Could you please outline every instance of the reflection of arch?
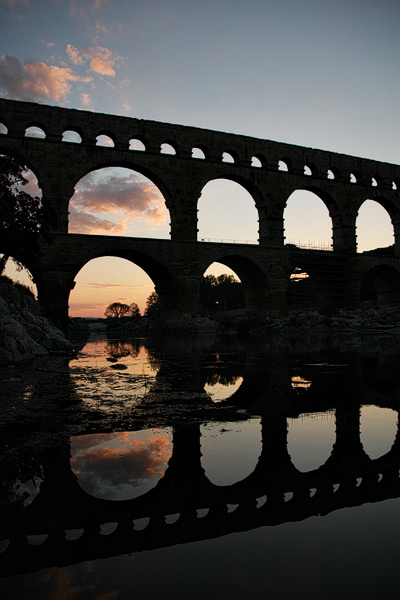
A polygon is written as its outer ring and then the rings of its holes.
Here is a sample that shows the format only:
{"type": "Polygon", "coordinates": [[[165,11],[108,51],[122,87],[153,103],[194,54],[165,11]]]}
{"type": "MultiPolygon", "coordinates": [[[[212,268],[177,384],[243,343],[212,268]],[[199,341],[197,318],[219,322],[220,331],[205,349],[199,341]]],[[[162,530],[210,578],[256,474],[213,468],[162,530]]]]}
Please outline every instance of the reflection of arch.
{"type": "Polygon", "coordinates": [[[400,305],[400,274],[394,267],[383,264],[374,267],[366,273],[361,284],[360,293],[360,301],[370,301],[381,307],[390,306],[396,306],[400,305]]]}

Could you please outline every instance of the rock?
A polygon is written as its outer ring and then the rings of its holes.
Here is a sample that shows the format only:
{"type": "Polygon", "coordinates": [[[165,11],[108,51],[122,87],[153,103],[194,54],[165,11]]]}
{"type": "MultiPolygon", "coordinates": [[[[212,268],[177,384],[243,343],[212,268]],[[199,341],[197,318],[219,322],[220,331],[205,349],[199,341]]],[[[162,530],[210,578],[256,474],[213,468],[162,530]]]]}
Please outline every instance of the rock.
{"type": "Polygon", "coordinates": [[[53,354],[71,355],[73,351],[72,345],[59,330],[50,324],[48,320],[40,315],[40,307],[31,295],[21,286],[15,285],[6,277],[0,277],[0,362],[3,364],[28,362],[38,357],[53,354]]]}

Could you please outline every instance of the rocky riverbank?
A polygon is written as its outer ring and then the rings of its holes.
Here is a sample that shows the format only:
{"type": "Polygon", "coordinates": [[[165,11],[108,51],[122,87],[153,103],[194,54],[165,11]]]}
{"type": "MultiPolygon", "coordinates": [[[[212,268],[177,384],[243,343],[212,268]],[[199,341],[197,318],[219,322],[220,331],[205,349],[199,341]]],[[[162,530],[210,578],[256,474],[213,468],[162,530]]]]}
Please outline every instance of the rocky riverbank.
{"type": "Polygon", "coordinates": [[[22,285],[13,283],[9,278],[2,276],[0,280],[0,365],[16,364],[29,362],[36,358],[51,355],[70,355],[74,352],[72,345],[58,329],[51,325],[49,321],[41,315],[40,306],[29,289],[22,285]]]}

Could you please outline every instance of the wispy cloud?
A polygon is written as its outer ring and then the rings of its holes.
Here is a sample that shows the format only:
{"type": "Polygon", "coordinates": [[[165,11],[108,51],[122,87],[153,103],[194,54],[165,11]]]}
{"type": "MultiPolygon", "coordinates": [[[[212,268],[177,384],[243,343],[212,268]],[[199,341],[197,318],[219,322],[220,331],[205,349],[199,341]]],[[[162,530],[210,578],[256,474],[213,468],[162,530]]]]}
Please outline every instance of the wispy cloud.
{"type": "Polygon", "coordinates": [[[52,100],[58,102],[64,102],[71,90],[71,82],[88,82],[92,81],[92,77],[81,77],[74,74],[70,68],[50,65],[30,59],[23,64],[15,57],[11,55],[4,55],[0,57],[0,89],[10,97],[21,100],[32,100],[41,99],[52,100]]]}
{"type": "Polygon", "coordinates": [[[116,222],[109,220],[99,218],[92,214],[74,208],[71,212],[70,216],[69,231],[73,233],[90,233],[95,234],[110,233],[122,235],[126,230],[126,220],[121,219],[116,222]]]}

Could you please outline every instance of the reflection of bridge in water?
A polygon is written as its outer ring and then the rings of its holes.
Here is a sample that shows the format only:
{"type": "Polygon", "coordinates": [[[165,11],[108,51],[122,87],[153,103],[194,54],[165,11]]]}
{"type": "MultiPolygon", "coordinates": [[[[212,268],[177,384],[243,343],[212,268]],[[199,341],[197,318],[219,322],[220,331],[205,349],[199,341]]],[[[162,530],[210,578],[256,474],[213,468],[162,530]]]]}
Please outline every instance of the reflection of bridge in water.
{"type": "Polygon", "coordinates": [[[69,445],[46,455],[43,465],[43,480],[37,497],[24,509],[11,505],[2,511],[0,538],[10,543],[0,557],[0,573],[4,576],[27,572],[51,566],[63,566],[89,560],[212,538],[227,534],[304,519],[343,508],[400,496],[400,436],[398,432],[390,451],[374,461],[365,454],[360,440],[359,405],[336,408],[336,440],[329,459],[317,469],[302,473],[295,468],[287,449],[287,421],[284,415],[266,411],[262,418],[262,436],[261,453],[252,473],[242,480],[227,486],[214,485],[206,476],[201,464],[200,428],[198,424],[176,427],[173,436],[173,451],[164,475],[152,490],[132,500],[113,501],[96,498],[83,491],[71,469],[69,445]],[[82,530],[79,539],[65,539],[68,530],[82,530]],[[28,536],[43,536],[47,538],[37,545],[29,543],[28,536]],[[111,533],[101,534],[101,526],[113,524],[111,533]],[[135,528],[139,519],[148,519],[147,525],[135,528]],[[176,520],[169,522],[172,514],[176,520]]]}

